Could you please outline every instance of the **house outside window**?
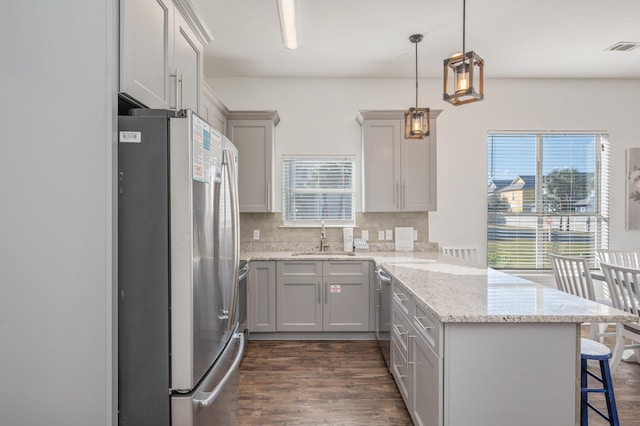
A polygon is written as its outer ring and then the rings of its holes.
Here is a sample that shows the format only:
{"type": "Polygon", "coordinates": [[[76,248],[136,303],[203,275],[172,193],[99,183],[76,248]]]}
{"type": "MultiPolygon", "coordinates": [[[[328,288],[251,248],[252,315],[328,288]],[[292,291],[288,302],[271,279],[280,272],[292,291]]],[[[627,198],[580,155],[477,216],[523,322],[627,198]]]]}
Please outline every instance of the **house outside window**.
{"type": "Polygon", "coordinates": [[[324,222],[328,225],[355,226],[354,157],[283,157],[283,221],[285,226],[316,226],[324,222]]]}
{"type": "Polygon", "coordinates": [[[609,167],[609,149],[608,136],[603,133],[490,133],[488,137],[488,183],[487,204],[488,212],[487,235],[487,262],[489,267],[500,269],[549,269],[548,254],[555,253],[587,257],[594,267],[596,249],[608,248],[609,210],[609,187],[608,183],[609,167]]]}

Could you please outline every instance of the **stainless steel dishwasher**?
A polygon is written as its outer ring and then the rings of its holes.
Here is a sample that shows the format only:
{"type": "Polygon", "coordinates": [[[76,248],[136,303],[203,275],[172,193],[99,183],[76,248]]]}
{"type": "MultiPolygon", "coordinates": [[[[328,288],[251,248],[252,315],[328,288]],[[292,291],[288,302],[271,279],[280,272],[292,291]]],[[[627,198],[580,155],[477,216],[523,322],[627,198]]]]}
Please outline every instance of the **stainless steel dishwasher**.
{"type": "Polygon", "coordinates": [[[391,311],[391,277],[383,270],[376,268],[376,336],[379,347],[388,368],[390,364],[390,333],[391,311]]]}

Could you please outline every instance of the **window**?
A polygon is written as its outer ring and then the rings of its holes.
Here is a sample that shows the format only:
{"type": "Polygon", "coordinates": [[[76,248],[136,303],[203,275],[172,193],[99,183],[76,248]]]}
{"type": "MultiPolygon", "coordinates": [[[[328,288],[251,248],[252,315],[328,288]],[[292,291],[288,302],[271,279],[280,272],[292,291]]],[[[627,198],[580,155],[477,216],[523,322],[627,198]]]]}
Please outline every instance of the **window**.
{"type": "Polygon", "coordinates": [[[341,225],[354,225],[355,220],[354,211],[355,195],[353,178],[354,158],[284,157],[283,162],[283,220],[285,225],[314,225],[324,221],[328,224],[341,225]]]}
{"type": "Polygon", "coordinates": [[[488,241],[487,254],[489,267],[501,269],[550,269],[547,253],[555,253],[587,257],[594,267],[595,250],[608,247],[608,173],[608,137],[604,134],[509,134],[497,133],[488,135],[488,185],[487,204],[488,212],[487,235],[488,241]]]}

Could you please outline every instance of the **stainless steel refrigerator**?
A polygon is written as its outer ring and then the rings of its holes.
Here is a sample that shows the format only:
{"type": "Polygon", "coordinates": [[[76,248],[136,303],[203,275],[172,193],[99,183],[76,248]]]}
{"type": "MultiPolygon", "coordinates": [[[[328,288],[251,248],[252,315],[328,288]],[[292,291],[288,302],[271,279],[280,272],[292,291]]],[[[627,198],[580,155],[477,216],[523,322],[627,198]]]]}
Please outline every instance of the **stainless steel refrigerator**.
{"type": "Polygon", "coordinates": [[[227,139],[191,111],[132,109],[128,116],[119,116],[118,283],[118,405],[119,425],[209,425],[237,423],[238,405],[238,367],[244,351],[244,334],[237,332],[238,293],[239,219],[237,199],[237,151],[227,139]]]}

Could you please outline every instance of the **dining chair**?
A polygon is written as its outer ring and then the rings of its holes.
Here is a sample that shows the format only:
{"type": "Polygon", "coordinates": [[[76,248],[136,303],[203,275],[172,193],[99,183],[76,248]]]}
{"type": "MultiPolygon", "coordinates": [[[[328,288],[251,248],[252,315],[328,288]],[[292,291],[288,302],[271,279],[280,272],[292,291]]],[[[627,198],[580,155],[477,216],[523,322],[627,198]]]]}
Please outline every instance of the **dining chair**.
{"type": "MultiPolygon", "coordinates": [[[[590,300],[610,305],[609,301],[602,299],[597,299],[596,296],[590,270],[587,259],[588,258],[576,256],[567,256],[550,253],[548,256],[551,264],[557,287],[561,291],[590,300]]],[[[614,335],[614,333],[604,333],[608,324],[591,323],[590,328],[590,339],[602,341],[604,335],[614,335]]]]}
{"type": "MultiPolygon", "coordinates": [[[[605,277],[611,296],[613,307],[633,314],[639,316],[639,300],[638,291],[640,287],[640,268],[633,268],[611,264],[601,263],[600,267],[605,277]]],[[[614,372],[618,366],[625,350],[635,350],[635,361],[640,363],[640,321],[633,322],[616,323],[616,342],[611,363],[611,371],[614,372]],[[630,339],[633,343],[627,346],[625,339],[630,339]]]]}
{"type": "Polygon", "coordinates": [[[478,264],[477,257],[477,249],[473,247],[454,247],[446,246],[442,248],[442,252],[459,258],[473,264],[478,264]]]}
{"type": "Polygon", "coordinates": [[[611,250],[599,249],[595,251],[599,264],[604,263],[634,268],[640,268],[640,251],[636,250],[611,250]]]}

